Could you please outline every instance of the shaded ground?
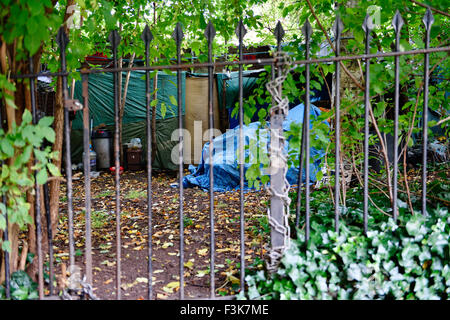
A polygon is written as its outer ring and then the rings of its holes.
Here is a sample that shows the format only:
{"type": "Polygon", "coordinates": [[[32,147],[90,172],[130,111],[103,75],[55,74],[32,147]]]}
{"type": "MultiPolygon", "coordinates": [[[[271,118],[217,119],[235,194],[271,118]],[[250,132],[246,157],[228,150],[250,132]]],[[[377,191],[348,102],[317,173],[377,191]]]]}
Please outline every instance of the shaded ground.
{"type": "MultiPolygon", "coordinates": [[[[121,175],[121,238],[122,299],[147,299],[148,229],[147,198],[146,192],[147,180],[145,171],[128,171],[121,175]]],[[[155,173],[152,182],[153,203],[152,207],[153,219],[153,267],[154,299],[177,299],[179,295],[179,217],[178,188],[170,186],[178,181],[176,176],[165,173],[155,173]]],[[[93,282],[94,292],[100,299],[116,299],[116,256],[115,189],[114,176],[103,171],[100,176],[91,180],[92,212],[93,282]]],[[[184,207],[185,245],[184,256],[185,298],[208,298],[210,290],[210,277],[209,273],[210,259],[209,193],[193,187],[193,189],[184,189],[184,207]]],[[[235,294],[239,287],[240,253],[239,192],[215,193],[215,240],[216,246],[215,263],[216,267],[215,280],[216,293],[218,296],[235,294]]],[[[266,253],[267,239],[262,239],[259,226],[266,221],[267,203],[268,196],[263,191],[245,193],[246,245],[246,266],[253,264],[266,253]]],[[[77,266],[83,267],[84,239],[84,208],[84,176],[74,174],[73,189],[74,229],[77,266]]],[[[61,192],[61,222],[54,246],[57,262],[67,264],[68,255],[67,203],[65,190],[61,192]]]]}

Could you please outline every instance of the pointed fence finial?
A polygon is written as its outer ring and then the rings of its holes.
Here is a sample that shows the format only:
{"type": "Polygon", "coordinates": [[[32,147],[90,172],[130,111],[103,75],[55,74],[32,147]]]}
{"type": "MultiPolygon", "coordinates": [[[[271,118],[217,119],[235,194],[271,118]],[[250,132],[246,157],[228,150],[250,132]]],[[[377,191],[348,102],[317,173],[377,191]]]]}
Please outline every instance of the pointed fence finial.
{"type": "Polygon", "coordinates": [[[404,24],[404,21],[399,11],[397,10],[392,22],[392,25],[394,29],[395,33],[399,33],[401,29],[404,24]]]}
{"type": "Polygon", "coordinates": [[[285,32],[280,21],[278,21],[274,31],[274,34],[278,43],[281,43],[283,36],[284,38],[285,32]]]}
{"type": "Polygon", "coordinates": [[[242,39],[244,37],[247,32],[246,28],[245,27],[242,20],[239,20],[239,22],[235,30],[235,33],[238,38],[238,39],[242,39]]]}
{"type": "Polygon", "coordinates": [[[365,18],[363,23],[362,28],[365,32],[366,33],[370,33],[371,29],[372,31],[374,26],[373,23],[372,16],[369,14],[367,14],[365,18]]]}
{"type": "Polygon", "coordinates": [[[121,38],[117,30],[115,29],[116,30],[112,30],[109,35],[108,40],[111,44],[113,47],[117,47],[119,45],[121,38]]]}
{"type": "Polygon", "coordinates": [[[146,25],[141,35],[141,38],[146,44],[152,41],[153,39],[153,35],[150,30],[150,28],[146,25]]]}
{"type": "Polygon", "coordinates": [[[427,10],[424,16],[422,21],[424,22],[425,27],[427,31],[431,29],[432,24],[434,23],[434,17],[430,9],[431,8],[427,8],[427,10]]]}
{"type": "Polygon", "coordinates": [[[210,21],[209,21],[204,33],[205,36],[208,41],[209,42],[213,40],[216,34],[216,31],[214,26],[212,22],[210,21]]]}
{"type": "Polygon", "coordinates": [[[172,36],[175,41],[177,46],[180,46],[183,38],[184,36],[184,34],[180,23],[178,22],[176,26],[172,35],[172,36]]]}
{"type": "Polygon", "coordinates": [[[302,32],[306,39],[309,39],[311,37],[312,33],[312,28],[308,18],[302,28],[302,32]]]}

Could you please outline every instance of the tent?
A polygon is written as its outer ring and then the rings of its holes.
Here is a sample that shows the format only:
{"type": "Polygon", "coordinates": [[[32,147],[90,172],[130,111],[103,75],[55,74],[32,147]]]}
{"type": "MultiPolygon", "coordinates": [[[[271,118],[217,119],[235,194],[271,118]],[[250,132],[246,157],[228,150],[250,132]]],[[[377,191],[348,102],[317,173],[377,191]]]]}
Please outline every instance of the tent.
{"type": "MultiPolygon", "coordinates": [[[[174,170],[178,168],[171,160],[171,151],[178,142],[171,140],[172,132],[178,128],[178,107],[170,101],[177,98],[177,78],[175,73],[158,72],[158,103],[156,109],[156,128],[157,154],[153,164],[154,169],[167,169],[174,170]]],[[[127,143],[133,138],[140,138],[143,146],[143,154],[146,155],[146,121],[147,113],[146,109],[145,76],[145,71],[132,71],[130,76],[123,120],[123,143],[127,143]]],[[[89,109],[94,128],[101,124],[106,125],[105,129],[114,132],[114,110],[113,73],[94,73],[89,75],[89,109]]],[[[83,144],[83,116],[82,111],[78,111],[72,123],[71,140],[71,151],[72,163],[78,163],[82,162],[83,144]]],[[[183,117],[185,114],[185,100],[186,72],[182,72],[182,103],[183,117]]],[[[77,81],[75,85],[74,98],[83,102],[81,81],[77,81]]],[[[126,72],[122,72],[123,82],[125,82],[126,72]]],[[[153,79],[150,79],[150,88],[153,88],[153,79]]]]}
{"type": "MultiPolygon", "coordinates": [[[[228,191],[239,188],[240,179],[237,158],[239,142],[239,126],[218,137],[213,140],[214,187],[213,190],[219,192],[228,191]]],[[[185,188],[194,187],[199,187],[203,189],[209,189],[210,162],[209,155],[209,142],[204,145],[202,152],[201,163],[196,167],[190,166],[191,174],[183,177],[183,185],[185,188]]],[[[260,126],[260,122],[253,122],[243,128],[244,133],[245,155],[247,159],[249,155],[249,148],[246,148],[252,143],[256,143],[260,146],[268,148],[270,137],[268,130],[262,131],[262,134],[257,132],[260,126]]],[[[288,115],[283,124],[283,130],[287,132],[292,122],[303,123],[304,109],[304,105],[300,104],[290,110],[288,115]]],[[[312,147],[310,150],[311,158],[315,160],[310,165],[310,182],[316,182],[316,174],[320,168],[321,159],[325,154],[324,150],[318,150],[312,147]]],[[[297,184],[299,169],[292,166],[287,170],[287,179],[290,184],[297,184]]],[[[311,104],[310,115],[312,120],[320,114],[320,109],[311,104]]],[[[285,151],[298,157],[298,153],[291,149],[288,142],[285,146],[285,151]]],[[[246,162],[244,166],[244,175],[250,165],[246,162]]],[[[244,180],[244,188],[249,189],[247,181],[244,180]]],[[[302,175],[304,182],[305,178],[305,171],[302,175]]]]}

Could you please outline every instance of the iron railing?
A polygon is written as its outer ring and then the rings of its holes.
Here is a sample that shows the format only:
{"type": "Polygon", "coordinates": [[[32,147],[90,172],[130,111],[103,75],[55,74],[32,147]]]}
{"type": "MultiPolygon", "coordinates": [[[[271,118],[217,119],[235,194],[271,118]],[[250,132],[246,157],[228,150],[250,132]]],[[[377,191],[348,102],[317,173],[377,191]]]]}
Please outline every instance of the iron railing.
{"type": "MultiPolygon", "coordinates": [[[[85,187],[85,254],[84,258],[87,289],[85,293],[89,293],[93,278],[92,271],[91,208],[89,149],[89,107],[88,78],[91,73],[113,73],[114,88],[115,126],[114,138],[116,239],[116,298],[121,300],[121,267],[120,188],[119,115],[119,91],[118,76],[119,72],[143,70],[146,74],[147,138],[147,204],[148,226],[148,300],[154,297],[152,281],[153,268],[152,263],[152,179],[151,121],[151,108],[150,71],[168,69],[177,71],[177,93],[179,129],[179,277],[180,281],[179,298],[184,300],[184,261],[183,154],[181,70],[193,68],[208,68],[208,97],[209,129],[214,128],[213,95],[213,69],[228,66],[239,66],[239,117],[240,227],[240,289],[245,291],[245,224],[244,198],[243,81],[243,65],[272,65],[273,104],[270,115],[271,152],[283,150],[284,141],[280,134],[287,111],[282,107],[283,101],[281,88],[284,68],[289,72],[301,65],[305,66],[306,92],[303,124],[310,121],[310,66],[314,64],[335,63],[335,95],[334,99],[335,117],[335,187],[334,192],[335,203],[334,218],[335,230],[339,231],[341,208],[339,197],[339,187],[341,172],[339,143],[340,139],[340,66],[342,61],[365,60],[364,130],[363,209],[364,233],[368,230],[369,143],[370,73],[370,63],[373,58],[395,57],[395,87],[394,146],[398,144],[399,88],[399,56],[424,54],[424,108],[428,107],[429,63],[429,53],[450,51],[449,46],[430,48],[430,33],[433,17],[429,8],[424,18],[426,32],[424,49],[400,51],[399,40],[403,21],[398,11],[393,20],[395,35],[395,51],[370,54],[370,34],[373,28],[370,17],[366,17],[363,26],[365,33],[365,54],[349,56],[340,56],[341,33],[344,28],[339,16],[333,26],[335,50],[335,57],[312,59],[310,55],[310,45],[312,28],[307,20],[302,30],[305,40],[305,60],[290,61],[281,52],[281,45],[284,32],[280,22],[275,30],[278,52],[271,58],[243,60],[243,40],[246,30],[241,20],[236,29],[239,61],[212,62],[212,43],[216,32],[211,22],[204,31],[208,45],[208,63],[181,63],[181,48],[184,35],[181,25],[177,24],[172,36],[177,48],[176,65],[150,65],[149,50],[153,36],[147,25],[141,36],[145,47],[145,65],[140,67],[119,67],[117,50],[121,39],[116,29],[111,32],[108,39],[112,47],[113,67],[100,69],[81,69],[84,105],[83,110],[84,181],[85,187]]],[[[66,51],[69,40],[62,27],[56,38],[60,51],[61,72],[45,73],[48,77],[61,77],[63,85],[64,111],[65,168],[67,188],[67,208],[69,236],[69,264],[75,267],[74,226],[69,113],[78,103],[69,99],[67,82],[66,51]]],[[[275,266],[283,252],[288,228],[285,217],[290,213],[286,196],[289,186],[285,180],[286,163],[280,168],[275,168],[275,161],[271,161],[271,168],[275,172],[271,177],[270,220],[272,228],[271,239],[275,266]]],[[[306,164],[310,162],[310,125],[303,125],[299,164],[299,182],[297,188],[296,223],[298,227],[301,215],[302,173],[305,170],[305,227],[306,241],[310,240],[310,168],[306,164]]],[[[210,161],[209,213],[210,217],[210,299],[216,299],[215,284],[214,183],[214,163],[210,161]]],[[[35,190],[35,210],[39,298],[44,299],[44,286],[41,220],[40,189],[36,183],[35,190]]],[[[422,207],[422,213],[426,215],[427,145],[427,112],[423,112],[422,207]]],[[[34,124],[38,122],[35,101],[35,82],[38,76],[30,62],[29,74],[12,75],[11,79],[30,79],[32,99],[31,106],[34,124]]],[[[397,197],[397,179],[398,163],[393,160],[393,213],[395,220],[398,216],[397,197]]],[[[43,194],[47,214],[49,250],[53,249],[48,198],[48,186],[44,185],[43,194]]],[[[9,298],[9,256],[6,251],[4,255],[6,270],[6,291],[9,298]]],[[[50,279],[54,278],[53,253],[50,250],[50,279]]],[[[213,135],[210,129],[209,154],[211,160],[213,153],[213,135]]],[[[56,294],[50,280],[50,295],[56,294]]],[[[394,147],[394,159],[398,159],[397,148],[394,147]]],[[[4,240],[8,240],[8,228],[4,233],[4,240]]],[[[273,157],[284,157],[281,153],[273,157]]],[[[1,199],[6,202],[5,195],[1,199]]]]}

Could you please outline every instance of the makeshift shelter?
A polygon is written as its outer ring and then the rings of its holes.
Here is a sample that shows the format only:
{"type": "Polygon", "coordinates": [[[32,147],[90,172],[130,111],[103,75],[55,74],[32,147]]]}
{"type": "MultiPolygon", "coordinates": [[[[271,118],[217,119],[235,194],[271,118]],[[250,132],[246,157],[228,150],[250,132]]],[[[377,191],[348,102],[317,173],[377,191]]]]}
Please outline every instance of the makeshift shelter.
{"type": "MultiPolygon", "coordinates": [[[[200,163],[203,143],[209,140],[209,135],[206,133],[209,128],[208,84],[208,74],[204,73],[188,73],[186,77],[186,103],[185,128],[188,130],[190,137],[185,137],[184,152],[184,164],[196,164],[200,163]]],[[[238,72],[231,72],[229,73],[216,73],[213,85],[213,102],[214,118],[213,129],[224,132],[228,129],[233,128],[238,124],[237,115],[230,116],[239,96],[239,87],[238,72]]],[[[243,72],[243,94],[244,98],[248,96],[256,86],[256,81],[261,70],[243,72]]]]}
{"type": "MultiPolygon", "coordinates": [[[[187,164],[199,163],[204,140],[209,140],[203,136],[209,128],[209,116],[208,93],[208,77],[204,74],[189,74],[186,78],[186,103],[185,126],[186,130],[189,132],[189,136],[184,136],[184,163],[187,164]]],[[[220,130],[219,106],[217,96],[217,86],[215,82],[213,84],[213,107],[214,119],[213,128],[220,130]]]]}
{"type": "MultiPolygon", "coordinates": [[[[218,96],[219,109],[224,109],[227,116],[227,127],[221,129],[232,129],[239,124],[238,114],[232,114],[233,109],[239,98],[239,72],[231,72],[227,73],[216,73],[218,96]]],[[[257,84],[256,83],[260,73],[266,70],[263,69],[259,70],[243,71],[243,96],[244,98],[251,94],[257,84]]],[[[253,120],[257,120],[257,113],[256,111],[253,120]]],[[[259,106],[256,106],[258,110],[259,106]]]]}
{"type": "MultiPolygon", "coordinates": [[[[157,152],[152,168],[176,170],[177,166],[171,161],[171,154],[173,147],[179,142],[171,140],[172,132],[178,128],[178,107],[170,101],[177,98],[177,80],[176,73],[170,74],[163,72],[158,72],[157,95],[158,101],[156,109],[156,130],[157,152]]],[[[146,152],[146,121],[147,117],[145,85],[145,71],[132,71],[130,77],[123,119],[123,128],[122,139],[123,143],[127,143],[134,138],[139,138],[142,143],[144,156],[146,152]]],[[[106,129],[114,133],[114,105],[113,82],[113,73],[91,73],[89,77],[89,109],[94,128],[104,124],[106,129]]],[[[71,140],[71,151],[72,163],[82,163],[83,143],[83,130],[82,111],[78,111],[72,123],[71,140]]],[[[186,72],[182,72],[182,103],[183,117],[185,114],[186,72]]],[[[74,98],[83,101],[81,81],[77,81],[75,85],[74,98]]],[[[125,82],[126,72],[122,72],[123,82],[125,82]]],[[[153,88],[153,78],[150,82],[150,88],[153,88]]]]}
{"type": "MultiPolygon", "coordinates": [[[[239,188],[240,180],[238,163],[237,159],[239,142],[239,126],[238,126],[213,140],[214,190],[219,192],[228,191],[239,188]]],[[[191,174],[183,177],[183,185],[185,188],[194,187],[199,187],[203,189],[209,189],[210,185],[209,179],[210,173],[209,142],[203,146],[201,162],[197,167],[191,166],[191,174]]],[[[270,141],[270,135],[268,130],[259,130],[260,126],[260,122],[254,122],[243,126],[245,156],[247,160],[249,156],[249,144],[254,143],[267,151],[270,141]]],[[[310,182],[316,182],[316,173],[320,170],[320,166],[322,159],[325,154],[324,150],[318,150],[311,147],[310,152],[311,158],[315,160],[310,164],[310,182]]],[[[289,130],[291,122],[303,123],[304,109],[304,105],[300,104],[289,111],[287,118],[283,123],[283,131],[289,130]]],[[[286,175],[287,179],[290,184],[297,184],[299,169],[293,166],[289,167],[286,175]]],[[[311,128],[312,122],[322,112],[312,104],[310,110],[311,128]]],[[[285,146],[286,153],[292,154],[298,158],[298,150],[296,151],[291,148],[288,141],[285,146]]],[[[244,164],[244,175],[253,160],[252,158],[244,164]]],[[[244,181],[244,188],[249,190],[246,178],[244,181]]],[[[303,170],[302,175],[303,182],[305,180],[305,173],[303,170]]]]}

